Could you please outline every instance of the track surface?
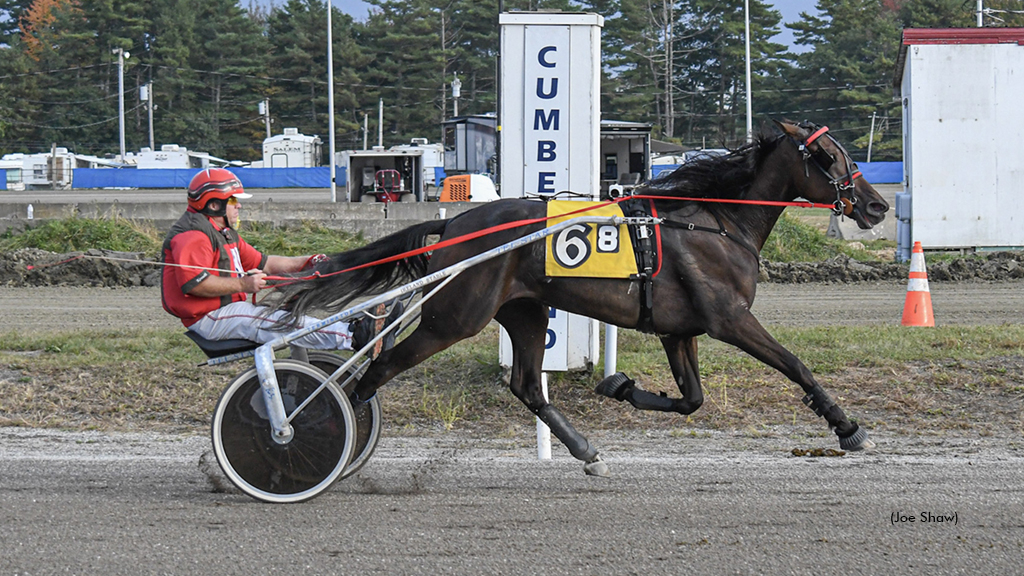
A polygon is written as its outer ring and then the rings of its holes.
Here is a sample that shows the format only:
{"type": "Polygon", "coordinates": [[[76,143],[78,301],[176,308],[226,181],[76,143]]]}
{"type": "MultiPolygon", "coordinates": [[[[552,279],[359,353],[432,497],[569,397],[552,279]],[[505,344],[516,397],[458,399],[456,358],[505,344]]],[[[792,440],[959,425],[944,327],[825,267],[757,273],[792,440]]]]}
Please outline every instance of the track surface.
{"type": "MultiPolygon", "coordinates": [[[[181,323],[162,310],[158,288],[118,288],[41,287],[23,288],[0,287],[0,314],[3,330],[48,330],[111,329],[125,326],[179,328],[181,323]]],[[[834,325],[899,324],[906,292],[906,283],[881,282],[876,283],[826,284],[761,284],[752,310],[763,324],[794,326],[834,325]]],[[[930,283],[935,321],[940,325],[982,325],[1024,322],[1024,281],[995,283],[930,283]]]]}
{"type": "MultiPolygon", "coordinates": [[[[693,436],[591,434],[613,472],[612,479],[590,479],[557,442],[553,462],[537,462],[528,422],[514,438],[478,441],[443,433],[427,438],[387,437],[364,470],[309,503],[287,506],[263,505],[237,493],[215,492],[197,463],[210,444],[202,429],[191,437],[145,434],[67,433],[46,430],[0,429],[0,574],[238,574],[299,572],[313,574],[742,574],[1019,573],[1024,547],[1024,438],[878,437],[879,451],[833,458],[794,457],[792,448],[834,448],[834,440],[819,428],[780,429],[772,438],[752,438],[742,434],[698,433],[693,436]],[[916,522],[893,522],[899,514],[916,522]]],[[[0,314],[5,328],[25,331],[149,325],[175,328],[176,323],[159,309],[159,293],[152,289],[0,288],[0,314]]],[[[762,285],[754,311],[766,325],[899,323],[904,284],[804,286],[762,285]]],[[[987,324],[1024,321],[1024,284],[931,284],[939,324],[987,324]]]]}

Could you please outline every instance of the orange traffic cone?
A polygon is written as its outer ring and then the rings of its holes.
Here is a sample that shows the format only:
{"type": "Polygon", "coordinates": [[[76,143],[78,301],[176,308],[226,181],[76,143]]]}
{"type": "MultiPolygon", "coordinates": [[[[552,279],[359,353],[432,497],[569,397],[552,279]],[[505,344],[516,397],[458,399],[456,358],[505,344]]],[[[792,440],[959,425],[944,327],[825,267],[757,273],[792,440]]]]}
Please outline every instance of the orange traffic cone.
{"type": "Polygon", "coordinates": [[[902,320],[902,326],[935,326],[930,293],[925,266],[924,254],[921,242],[915,242],[912,251],[908,286],[902,320]]]}

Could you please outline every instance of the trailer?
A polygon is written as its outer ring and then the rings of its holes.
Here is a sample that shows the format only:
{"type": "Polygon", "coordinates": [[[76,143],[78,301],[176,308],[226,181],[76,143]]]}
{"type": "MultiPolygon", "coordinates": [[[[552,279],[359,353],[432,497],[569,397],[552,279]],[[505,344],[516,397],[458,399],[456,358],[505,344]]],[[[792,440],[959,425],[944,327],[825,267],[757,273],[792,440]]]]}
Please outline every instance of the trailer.
{"type": "Polygon", "coordinates": [[[297,128],[285,128],[283,134],[269,137],[263,141],[263,160],[261,165],[252,167],[275,168],[309,168],[322,166],[322,142],[317,135],[310,136],[299,133],[297,128]]]}
{"type": "Polygon", "coordinates": [[[346,197],[349,202],[416,202],[426,200],[423,164],[423,151],[418,149],[388,150],[378,146],[370,150],[352,150],[339,152],[336,156],[336,165],[346,167],[346,197]]]}
{"type": "Polygon", "coordinates": [[[1020,105],[1020,96],[1024,91],[1024,28],[968,28],[960,29],[904,29],[893,82],[903,106],[905,191],[896,197],[898,260],[908,259],[914,242],[921,242],[925,249],[990,250],[1024,247],[1024,208],[1021,191],[1024,186],[1024,109],[1020,105]]]}

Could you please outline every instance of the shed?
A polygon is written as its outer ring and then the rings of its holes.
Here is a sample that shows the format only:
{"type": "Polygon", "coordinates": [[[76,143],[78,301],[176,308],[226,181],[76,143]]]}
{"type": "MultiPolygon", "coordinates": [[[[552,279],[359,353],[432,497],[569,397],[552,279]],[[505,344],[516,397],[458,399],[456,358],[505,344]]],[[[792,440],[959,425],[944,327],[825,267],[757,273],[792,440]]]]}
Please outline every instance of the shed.
{"type": "Polygon", "coordinates": [[[969,28],[961,29],[904,29],[893,82],[897,97],[902,100],[905,186],[896,203],[898,256],[908,259],[913,242],[920,241],[925,249],[989,250],[1024,247],[1024,108],[1020,104],[1020,95],[1024,93],[1024,28],[969,28]]]}

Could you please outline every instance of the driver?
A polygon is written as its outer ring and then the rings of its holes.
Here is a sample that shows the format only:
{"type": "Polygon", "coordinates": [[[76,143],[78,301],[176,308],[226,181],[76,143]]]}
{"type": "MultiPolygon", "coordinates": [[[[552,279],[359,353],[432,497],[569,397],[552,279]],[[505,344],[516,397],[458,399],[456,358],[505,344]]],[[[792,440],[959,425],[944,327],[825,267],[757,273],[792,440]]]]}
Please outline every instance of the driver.
{"type": "MultiPolygon", "coordinates": [[[[278,319],[286,313],[282,310],[267,315],[267,307],[247,302],[247,296],[267,287],[266,276],[306,270],[327,259],[327,255],[288,257],[262,254],[241,238],[237,230],[239,219],[239,200],[251,198],[235,175],[226,169],[210,168],[195,174],[188,186],[188,206],[186,212],[170,229],[163,244],[161,261],[174,266],[165,266],[161,278],[162,301],[164,309],[181,320],[185,327],[207,340],[244,339],[264,344],[280,335],[278,319]]],[[[375,312],[376,318],[367,316],[353,323],[337,322],[295,341],[294,345],[314,349],[360,349],[383,329],[385,305],[381,303],[375,312]]],[[[371,353],[373,357],[393,345],[395,330],[377,343],[371,353]]],[[[402,313],[403,307],[398,301],[386,321],[391,322],[402,313]]],[[[319,320],[302,316],[298,321],[305,327],[319,320]]]]}

